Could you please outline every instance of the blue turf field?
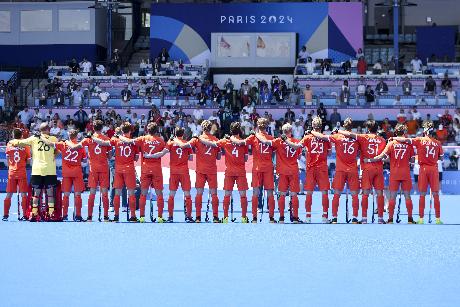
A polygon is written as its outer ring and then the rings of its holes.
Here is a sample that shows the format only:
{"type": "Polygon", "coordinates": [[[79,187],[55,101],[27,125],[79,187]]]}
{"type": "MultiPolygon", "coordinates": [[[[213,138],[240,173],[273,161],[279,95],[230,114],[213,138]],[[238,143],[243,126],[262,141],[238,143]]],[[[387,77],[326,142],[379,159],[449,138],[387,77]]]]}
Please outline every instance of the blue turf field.
{"type": "MultiPolygon", "coordinates": [[[[15,222],[16,215],[11,214],[10,222],[0,222],[0,228],[3,264],[0,269],[1,306],[128,306],[151,305],[178,306],[275,306],[459,306],[460,240],[460,226],[454,225],[289,225],[269,225],[265,214],[263,224],[176,224],[50,223],[37,223],[15,222]]],[[[441,202],[444,223],[460,224],[459,196],[442,195],[441,202]]],[[[320,194],[314,195],[314,221],[320,222],[320,194]]],[[[175,221],[183,221],[181,196],[177,195],[175,221]]],[[[300,215],[304,216],[304,198],[300,196],[300,215]]],[[[344,218],[344,197],[342,197],[340,215],[344,218]]],[[[418,213],[418,197],[414,196],[414,209],[418,213]]],[[[236,209],[240,202],[234,192],[236,209]]]]}

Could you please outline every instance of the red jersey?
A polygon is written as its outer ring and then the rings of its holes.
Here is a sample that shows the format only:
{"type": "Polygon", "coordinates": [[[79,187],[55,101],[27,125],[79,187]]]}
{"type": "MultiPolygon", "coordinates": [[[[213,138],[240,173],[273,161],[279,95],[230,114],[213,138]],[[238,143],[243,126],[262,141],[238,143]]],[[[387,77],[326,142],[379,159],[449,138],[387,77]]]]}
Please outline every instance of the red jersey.
{"type": "MultiPolygon", "coordinates": [[[[196,172],[203,174],[217,174],[217,167],[216,162],[220,149],[217,147],[211,147],[207,146],[202,143],[197,138],[191,139],[190,145],[195,149],[196,153],[196,172]]],[[[209,141],[216,142],[219,140],[216,137],[210,134],[204,134],[200,136],[209,141]]]]}
{"type": "Polygon", "coordinates": [[[363,159],[368,159],[373,158],[378,155],[382,153],[385,148],[386,144],[385,139],[377,135],[373,134],[360,134],[356,136],[360,146],[361,169],[363,170],[376,168],[383,171],[383,162],[381,161],[369,163],[365,163],[363,159]]]}
{"type": "Polygon", "coordinates": [[[308,170],[314,168],[318,168],[327,169],[327,159],[328,153],[331,148],[330,142],[319,139],[312,135],[307,135],[302,139],[300,143],[307,149],[306,156],[306,169],[308,170]]]}
{"type": "Polygon", "coordinates": [[[384,151],[384,153],[388,155],[390,159],[390,172],[392,180],[411,180],[410,171],[410,160],[414,155],[413,145],[394,141],[388,143],[384,151]]]}
{"type": "Polygon", "coordinates": [[[62,156],[62,173],[63,177],[74,177],[82,175],[82,169],[81,164],[82,160],[86,158],[86,152],[84,148],[73,149],[68,146],[65,142],[57,142],[54,147],[61,152],[62,156]]]}
{"type": "MultiPolygon", "coordinates": [[[[255,135],[250,135],[246,140],[246,144],[252,146],[253,164],[253,172],[264,172],[273,171],[273,163],[272,158],[273,148],[272,146],[261,143],[255,135]]],[[[265,133],[260,133],[268,140],[273,140],[274,138],[270,135],[264,132],[265,133]]]]}
{"type": "Polygon", "coordinates": [[[412,139],[412,144],[416,147],[417,151],[418,159],[420,166],[424,165],[431,166],[437,166],[437,161],[440,159],[438,158],[443,156],[443,151],[441,142],[432,138],[428,137],[419,137],[412,139]]]}
{"type": "MultiPolygon", "coordinates": [[[[276,170],[278,174],[289,175],[293,175],[299,172],[298,169],[298,165],[297,161],[302,151],[301,149],[294,149],[290,147],[282,140],[278,138],[272,141],[272,145],[276,151],[276,170]]],[[[299,140],[292,138],[288,138],[289,141],[293,143],[299,143],[299,140]]]]}
{"type": "Polygon", "coordinates": [[[357,158],[359,151],[359,144],[357,140],[350,138],[338,133],[330,136],[329,137],[330,142],[334,144],[336,149],[336,171],[354,172],[357,171],[357,158]]]}
{"type": "Polygon", "coordinates": [[[225,164],[226,166],[225,175],[230,176],[246,176],[245,165],[245,158],[248,153],[247,146],[241,145],[243,146],[234,145],[231,141],[226,139],[222,139],[217,143],[219,147],[225,150],[225,164]]]}
{"type": "Polygon", "coordinates": [[[134,144],[127,144],[123,142],[117,138],[112,138],[110,141],[111,145],[115,147],[115,173],[130,173],[135,172],[134,164],[136,156],[138,152],[138,147],[134,144]]]}
{"type": "Polygon", "coordinates": [[[25,178],[27,177],[26,172],[26,165],[27,161],[31,156],[30,147],[27,146],[23,147],[15,147],[8,144],[6,148],[5,153],[7,157],[8,163],[8,177],[25,178]]]}
{"type": "Polygon", "coordinates": [[[159,136],[146,135],[136,138],[135,144],[139,147],[140,152],[142,153],[141,166],[141,173],[157,173],[162,172],[161,163],[161,158],[156,159],[150,158],[143,158],[143,155],[147,154],[149,155],[157,153],[162,151],[165,147],[165,143],[163,139],[159,136]]]}
{"type": "MultiPolygon", "coordinates": [[[[166,148],[170,151],[170,174],[189,174],[189,170],[188,166],[189,156],[193,154],[193,150],[190,148],[182,148],[176,145],[171,141],[166,144],[166,148]]],[[[186,141],[178,138],[177,141],[183,144],[186,144],[186,141]]]]}
{"type": "MultiPolygon", "coordinates": [[[[111,151],[110,147],[106,146],[101,146],[94,141],[94,140],[90,138],[86,138],[82,141],[82,145],[88,149],[89,163],[91,172],[100,172],[105,173],[103,172],[109,173],[109,168],[108,164],[109,152],[111,151]]],[[[94,136],[102,140],[107,141],[111,140],[106,136],[95,132],[94,136]]]]}

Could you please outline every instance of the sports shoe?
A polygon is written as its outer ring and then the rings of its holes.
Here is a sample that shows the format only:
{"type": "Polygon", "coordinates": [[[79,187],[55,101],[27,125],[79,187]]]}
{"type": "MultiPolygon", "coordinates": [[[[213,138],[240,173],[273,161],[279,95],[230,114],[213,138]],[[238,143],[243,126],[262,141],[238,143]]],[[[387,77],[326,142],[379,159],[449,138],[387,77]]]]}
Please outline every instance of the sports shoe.
{"type": "Polygon", "coordinates": [[[270,217],[269,223],[277,223],[277,221],[272,217],[270,217]]]}
{"type": "Polygon", "coordinates": [[[164,223],[165,221],[162,217],[158,217],[156,220],[157,223],[164,223]]]}
{"type": "Polygon", "coordinates": [[[128,208],[127,210],[128,207],[122,207],[122,212],[127,212],[128,208]]]}
{"type": "Polygon", "coordinates": [[[85,220],[80,216],[75,216],[74,221],[77,222],[85,222],[85,220]]]}
{"type": "Polygon", "coordinates": [[[88,222],[92,222],[92,216],[88,216],[86,220],[88,222]]]}
{"type": "Polygon", "coordinates": [[[214,216],[213,219],[213,223],[221,223],[221,222],[218,217],[219,216],[214,216]]]}
{"type": "Polygon", "coordinates": [[[242,223],[249,223],[249,221],[248,217],[242,217],[242,223]]]}
{"type": "Polygon", "coordinates": [[[19,221],[28,221],[27,217],[23,216],[20,218],[19,217],[19,221]]]}
{"type": "Polygon", "coordinates": [[[66,215],[62,217],[62,221],[68,221],[68,216],[66,215]]]}
{"type": "Polygon", "coordinates": [[[393,218],[389,218],[386,223],[389,224],[393,224],[394,222],[393,223],[393,218]]]}
{"type": "Polygon", "coordinates": [[[40,220],[40,216],[37,214],[32,214],[32,215],[29,220],[31,222],[39,222],[40,220]]]}
{"type": "Polygon", "coordinates": [[[257,217],[254,217],[251,222],[251,223],[256,224],[257,224],[257,217]]]}
{"type": "Polygon", "coordinates": [[[141,216],[139,219],[140,224],[141,223],[145,223],[145,217],[141,216]]]}
{"type": "Polygon", "coordinates": [[[322,223],[325,224],[329,224],[330,222],[327,217],[322,217],[322,223]]]}
{"type": "Polygon", "coordinates": [[[386,223],[383,218],[379,218],[378,220],[378,224],[386,224],[386,223]]]}
{"type": "Polygon", "coordinates": [[[301,220],[297,217],[298,218],[293,218],[293,223],[296,224],[303,224],[303,221],[301,220]]]}
{"type": "Polygon", "coordinates": [[[332,218],[330,222],[332,224],[337,224],[338,223],[338,219],[336,218],[332,218]]]}
{"type": "Polygon", "coordinates": [[[201,223],[201,216],[197,216],[195,220],[195,223],[201,223]]]}
{"type": "Polygon", "coordinates": [[[362,218],[361,222],[359,223],[363,224],[367,224],[367,218],[362,218]]]}
{"type": "Polygon", "coordinates": [[[259,207],[257,210],[258,213],[261,213],[262,211],[259,207]]]}
{"type": "Polygon", "coordinates": [[[414,217],[408,217],[408,224],[416,224],[413,218],[414,217]]]}
{"type": "Polygon", "coordinates": [[[441,225],[444,223],[439,219],[441,218],[436,218],[435,222],[437,225],[441,225]]]}
{"type": "Polygon", "coordinates": [[[194,218],[188,217],[186,217],[185,220],[186,223],[194,223],[196,222],[192,219],[194,218]]]}
{"type": "Polygon", "coordinates": [[[307,217],[305,221],[306,224],[311,224],[311,217],[307,217]]]}
{"type": "Polygon", "coordinates": [[[139,222],[139,221],[136,216],[133,216],[129,218],[128,221],[128,222],[132,222],[136,223],[139,222]]]}
{"type": "Polygon", "coordinates": [[[115,215],[113,220],[111,221],[114,222],[119,222],[119,216],[117,215],[115,215]]]}
{"type": "Polygon", "coordinates": [[[359,220],[356,218],[352,218],[352,224],[360,224],[359,220]]]}
{"type": "Polygon", "coordinates": [[[424,224],[424,219],[423,218],[419,218],[419,221],[418,219],[417,224],[424,224]]]}
{"type": "Polygon", "coordinates": [[[286,217],[282,216],[279,218],[279,222],[277,223],[284,224],[285,222],[285,218],[286,217]]]}
{"type": "Polygon", "coordinates": [[[168,223],[173,223],[173,217],[167,217],[169,218],[165,221],[168,223]]]}
{"type": "Polygon", "coordinates": [[[108,216],[104,216],[103,221],[104,222],[110,222],[110,220],[108,216]]]}
{"type": "Polygon", "coordinates": [[[222,223],[227,224],[228,224],[228,219],[229,221],[228,217],[224,217],[222,221],[222,223]]]}
{"type": "Polygon", "coordinates": [[[8,215],[4,215],[6,216],[3,216],[2,221],[8,221],[9,216],[8,215]]]}

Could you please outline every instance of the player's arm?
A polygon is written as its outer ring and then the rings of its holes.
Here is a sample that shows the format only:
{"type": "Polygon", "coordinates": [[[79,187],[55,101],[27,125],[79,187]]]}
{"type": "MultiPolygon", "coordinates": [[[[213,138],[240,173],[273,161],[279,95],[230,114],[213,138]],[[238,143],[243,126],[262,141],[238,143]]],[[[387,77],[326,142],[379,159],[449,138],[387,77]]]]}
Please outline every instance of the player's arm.
{"type": "Polygon", "coordinates": [[[324,141],[330,141],[329,136],[328,136],[316,131],[311,131],[310,133],[317,138],[324,141]]]}
{"type": "Polygon", "coordinates": [[[169,150],[166,148],[165,147],[162,151],[152,154],[144,154],[143,157],[147,159],[157,159],[162,157],[168,153],[169,153],[169,150]]]}
{"type": "Polygon", "coordinates": [[[262,134],[256,133],[255,136],[261,143],[265,145],[272,146],[273,144],[273,140],[269,140],[265,138],[262,134]]]}
{"type": "Polygon", "coordinates": [[[186,148],[193,148],[193,143],[194,143],[196,138],[198,138],[197,136],[193,136],[191,140],[190,141],[185,143],[179,142],[178,142],[176,138],[173,138],[169,140],[172,141],[174,145],[175,146],[176,146],[183,149],[186,148]]]}
{"type": "Polygon", "coordinates": [[[411,138],[403,137],[393,137],[390,139],[398,142],[412,144],[412,140],[411,138]]]}
{"type": "Polygon", "coordinates": [[[349,137],[356,140],[357,138],[358,140],[358,134],[356,134],[352,132],[344,130],[338,130],[337,132],[347,137],[349,137]]]}
{"type": "Polygon", "coordinates": [[[296,143],[294,143],[288,140],[288,139],[285,134],[281,135],[281,139],[291,148],[296,150],[305,147],[302,144],[302,142],[296,143]]]}
{"type": "Polygon", "coordinates": [[[135,144],[137,139],[131,139],[121,135],[119,137],[119,141],[120,139],[123,143],[130,144],[135,144]]]}
{"type": "Polygon", "coordinates": [[[236,137],[232,136],[228,137],[226,134],[226,138],[230,140],[232,143],[233,144],[239,146],[246,146],[247,144],[246,140],[249,138],[249,137],[245,139],[237,139],[236,137]]]}
{"type": "Polygon", "coordinates": [[[36,136],[32,136],[26,139],[18,139],[10,140],[9,143],[12,146],[17,146],[22,147],[29,146],[33,143],[36,138],[36,136]]]}
{"type": "Polygon", "coordinates": [[[387,152],[388,154],[388,150],[389,152],[391,146],[391,142],[389,142],[386,146],[382,153],[374,157],[375,158],[364,159],[364,162],[369,163],[376,162],[388,159],[389,158],[387,152]]]}
{"type": "Polygon", "coordinates": [[[205,139],[201,137],[198,137],[198,140],[203,144],[206,146],[210,147],[214,147],[214,148],[218,147],[218,146],[217,142],[213,142],[205,139]]]}
{"type": "Polygon", "coordinates": [[[112,146],[110,141],[105,141],[94,136],[92,136],[92,140],[97,144],[101,146],[111,147],[112,146]]]}

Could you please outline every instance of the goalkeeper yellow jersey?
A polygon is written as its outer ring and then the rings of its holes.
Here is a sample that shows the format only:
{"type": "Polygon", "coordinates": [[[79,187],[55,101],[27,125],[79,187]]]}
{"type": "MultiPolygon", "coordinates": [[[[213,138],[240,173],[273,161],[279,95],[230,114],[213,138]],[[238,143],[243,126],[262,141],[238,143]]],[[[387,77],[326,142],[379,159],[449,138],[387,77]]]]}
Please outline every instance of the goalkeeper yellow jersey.
{"type": "MultiPolygon", "coordinates": [[[[33,136],[26,139],[13,140],[9,142],[12,146],[30,146],[32,154],[32,175],[38,175],[43,176],[52,175],[56,175],[55,149],[53,147],[46,144],[37,137],[33,136]]],[[[57,142],[57,139],[53,136],[46,135],[42,134],[42,137],[46,138],[53,142],[57,142]]]]}

